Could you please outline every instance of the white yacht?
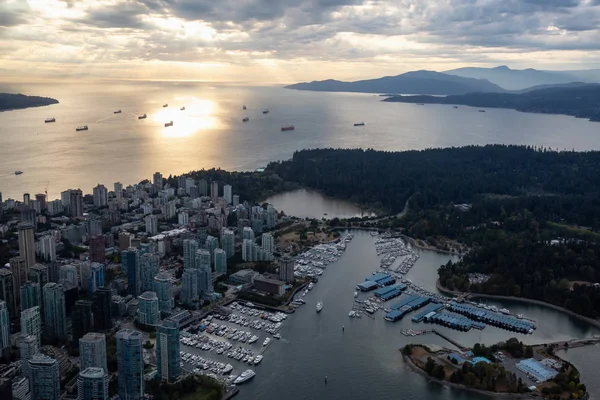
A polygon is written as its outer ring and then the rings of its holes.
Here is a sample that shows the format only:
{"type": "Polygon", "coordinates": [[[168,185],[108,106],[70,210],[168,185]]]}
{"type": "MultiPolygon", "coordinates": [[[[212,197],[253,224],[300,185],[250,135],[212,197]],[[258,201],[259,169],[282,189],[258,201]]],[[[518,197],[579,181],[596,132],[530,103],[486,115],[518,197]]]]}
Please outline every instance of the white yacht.
{"type": "Polygon", "coordinates": [[[273,338],[277,339],[281,339],[281,335],[278,333],[274,335],[273,334],[273,338]]]}
{"type": "Polygon", "coordinates": [[[234,380],[234,384],[240,384],[245,382],[251,379],[256,375],[254,371],[249,369],[245,371],[234,380]]]}
{"type": "Polygon", "coordinates": [[[502,313],[508,315],[510,314],[510,311],[509,310],[505,308],[502,308],[498,310],[502,313]]]}
{"type": "Polygon", "coordinates": [[[257,355],[254,359],[254,365],[257,365],[258,364],[262,361],[263,357],[262,355],[257,355]]]}
{"type": "Polygon", "coordinates": [[[323,308],[323,303],[320,301],[319,301],[316,306],[316,311],[317,313],[321,312],[321,311],[323,308]]]}
{"type": "Polygon", "coordinates": [[[263,345],[263,346],[267,346],[271,341],[271,338],[268,338],[268,337],[264,340],[263,345]]]}
{"type": "Polygon", "coordinates": [[[229,373],[233,370],[233,366],[231,364],[227,364],[224,369],[222,373],[224,374],[228,374],[229,373]]]}
{"type": "Polygon", "coordinates": [[[248,343],[251,344],[257,341],[258,340],[258,336],[254,335],[249,339],[248,343]]]}
{"type": "Polygon", "coordinates": [[[358,293],[356,290],[354,293],[354,297],[357,298],[358,297],[358,293]]]}

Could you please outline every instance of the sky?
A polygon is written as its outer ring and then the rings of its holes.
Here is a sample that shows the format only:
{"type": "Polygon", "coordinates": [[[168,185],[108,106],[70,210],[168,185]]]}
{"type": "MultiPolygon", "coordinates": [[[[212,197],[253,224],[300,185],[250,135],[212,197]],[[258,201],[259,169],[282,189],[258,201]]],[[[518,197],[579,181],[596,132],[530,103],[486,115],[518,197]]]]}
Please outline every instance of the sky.
{"type": "Polygon", "coordinates": [[[422,69],[442,71],[465,66],[489,67],[507,65],[513,68],[566,69],[598,68],[600,64],[600,0],[0,0],[0,78],[19,80],[106,79],[194,80],[222,82],[282,83],[332,78],[346,80],[368,78],[422,69]]]}

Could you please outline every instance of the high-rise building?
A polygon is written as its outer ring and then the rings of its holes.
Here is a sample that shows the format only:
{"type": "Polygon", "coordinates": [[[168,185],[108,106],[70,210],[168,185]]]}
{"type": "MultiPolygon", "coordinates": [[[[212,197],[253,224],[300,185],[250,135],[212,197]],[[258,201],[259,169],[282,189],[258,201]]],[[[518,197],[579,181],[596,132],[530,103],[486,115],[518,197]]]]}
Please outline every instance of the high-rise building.
{"type": "Polygon", "coordinates": [[[105,237],[102,235],[96,235],[91,237],[89,241],[90,255],[90,261],[94,262],[103,263],[105,262],[105,255],[106,251],[105,242],[105,237]]]}
{"type": "Polygon", "coordinates": [[[227,229],[223,232],[222,239],[222,247],[225,252],[226,252],[227,258],[230,258],[234,256],[235,252],[235,236],[233,231],[228,229],[227,229]]]}
{"type": "Polygon", "coordinates": [[[20,287],[21,310],[25,310],[37,306],[41,306],[41,293],[40,286],[37,282],[27,281],[20,287]]]}
{"type": "Polygon", "coordinates": [[[112,298],[111,290],[108,288],[98,288],[94,294],[93,302],[94,304],[93,310],[94,314],[94,320],[95,330],[103,332],[112,329],[111,296],[112,298]]]}
{"type": "MultiPolygon", "coordinates": [[[[10,269],[13,274],[14,284],[15,289],[20,288],[22,284],[29,280],[29,272],[26,266],[25,261],[22,257],[14,257],[9,259],[10,269]]],[[[17,308],[20,308],[21,301],[19,292],[17,296],[17,308]]]]}
{"type": "Polygon", "coordinates": [[[17,317],[17,296],[15,292],[14,281],[14,276],[12,272],[6,269],[0,269],[0,300],[4,301],[7,312],[9,313],[11,317],[17,317]]]}
{"type": "MultiPolygon", "coordinates": [[[[7,378],[2,377],[1,379],[0,377],[0,398],[4,400],[13,400],[13,394],[12,379],[7,377],[7,378]]],[[[2,211],[1,198],[1,192],[0,195],[0,212],[2,211]]]]}
{"type": "Polygon", "coordinates": [[[21,223],[25,223],[29,224],[34,228],[34,232],[37,228],[37,213],[34,209],[30,208],[25,208],[20,210],[21,223]]]}
{"type": "Polygon", "coordinates": [[[263,250],[270,253],[274,253],[275,251],[275,244],[274,237],[269,233],[263,233],[261,239],[262,244],[261,245],[263,250]]]}
{"type": "Polygon", "coordinates": [[[218,248],[219,246],[219,241],[217,237],[211,236],[210,235],[206,237],[204,247],[207,251],[208,250],[211,255],[211,257],[214,256],[214,250],[218,248]]]}
{"type": "Polygon", "coordinates": [[[293,283],[295,278],[294,275],[294,259],[288,256],[284,256],[281,260],[279,270],[279,279],[284,282],[289,283],[293,283]]]}
{"type": "Polygon", "coordinates": [[[227,257],[225,251],[222,249],[218,248],[213,251],[214,267],[215,273],[218,275],[225,275],[227,272],[227,257]]]}
{"type": "Polygon", "coordinates": [[[254,231],[249,227],[244,227],[242,233],[242,240],[250,240],[254,241],[255,239],[254,231]]]}
{"type": "Polygon", "coordinates": [[[60,383],[59,366],[57,360],[48,356],[38,353],[29,360],[29,366],[31,377],[30,383],[31,389],[32,399],[49,400],[60,400],[60,383]]]}
{"type": "Polygon", "coordinates": [[[93,188],[93,203],[95,207],[103,207],[108,205],[108,191],[106,187],[104,185],[98,184],[97,186],[93,188]]]}
{"type": "Polygon", "coordinates": [[[66,311],[65,298],[63,286],[64,285],[51,282],[43,286],[44,326],[44,332],[49,338],[56,339],[66,338],[66,326],[67,328],[66,311]]]}
{"type": "Polygon", "coordinates": [[[138,298],[138,309],[136,315],[136,319],[141,325],[155,326],[160,323],[160,318],[159,303],[158,298],[155,292],[143,292],[138,298]]]}
{"type": "Polygon", "coordinates": [[[93,310],[93,302],[89,300],[77,300],[71,312],[72,334],[72,343],[78,343],[79,339],[94,329],[93,310]]]}
{"type": "Polygon", "coordinates": [[[25,223],[21,223],[18,227],[19,249],[19,256],[25,260],[25,266],[27,275],[30,269],[35,263],[35,252],[34,233],[34,229],[32,225],[25,223]]]}
{"type": "Polygon", "coordinates": [[[70,195],[71,189],[61,192],[61,202],[63,206],[63,207],[68,209],[70,204],[70,195]]]}
{"type": "Polygon", "coordinates": [[[224,187],[223,192],[224,192],[223,197],[226,201],[228,205],[231,205],[232,203],[232,186],[228,184],[227,183],[224,187]]]}
{"type": "Polygon", "coordinates": [[[157,189],[162,190],[163,188],[163,175],[159,172],[157,172],[153,174],[153,184],[157,189]]]}
{"type": "Polygon", "coordinates": [[[212,275],[211,260],[210,253],[206,250],[202,249],[198,251],[196,257],[196,267],[198,275],[198,293],[202,296],[206,295],[210,295],[214,292],[213,288],[212,275]]]}
{"type": "Polygon", "coordinates": [[[37,201],[39,202],[41,210],[45,210],[47,208],[46,201],[46,195],[42,193],[35,195],[37,201]]]}
{"type": "Polygon", "coordinates": [[[239,204],[239,195],[233,195],[233,198],[232,202],[234,207],[238,206],[239,204]]]}
{"type": "Polygon", "coordinates": [[[114,189],[115,195],[117,199],[121,199],[123,196],[123,187],[122,183],[118,182],[115,182],[114,185],[114,189]]]}
{"type": "Polygon", "coordinates": [[[69,215],[75,218],[83,216],[83,194],[81,190],[77,189],[78,190],[71,190],[69,193],[69,215]]]}
{"type": "Polygon", "coordinates": [[[21,328],[21,333],[24,335],[31,335],[35,337],[39,348],[41,341],[41,336],[42,332],[41,325],[41,318],[40,307],[37,306],[21,311],[21,318],[20,322],[21,328]]]}
{"type": "Polygon", "coordinates": [[[128,250],[131,246],[131,241],[133,237],[134,236],[127,232],[120,232],[118,236],[119,244],[119,250],[122,251],[128,250]]]}
{"type": "Polygon", "coordinates": [[[197,270],[206,269],[211,270],[211,256],[209,251],[204,249],[199,249],[196,254],[195,267],[197,270]]]}
{"type": "Polygon", "coordinates": [[[128,329],[124,329],[117,332],[116,336],[118,360],[118,393],[120,399],[133,400],[140,400],[144,394],[144,365],[142,353],[142,334],[138,331],[128,329]]]}
{"type": "Polygon", "coordinates": [[[56,261],[56,240],[50,233],[49,235],[45,235],[41,237],[38,243],[38,250],[37,252],[42,259],[48,262],[56,261]]]}
{"type": "Polygon", "coordinates": [[[23,201],[24,205],[28,206],[30,203],[31,198],[29,193],[24,193],[23,196],[23,201]]]}
{"type": "Polygon", "coordinates": [[[210,195],[213,200],[216,200],[219,196],[219,186],[218,181],[212,181],[211,184],[211,193],[210,195]]]}
{"type": "Polygon", "coordinates": [[[190,239],[184,239],[183,244],[184,268],[184,269],[195,268],[195,260],[196,254],[198,250],[198,244],[196,240],[190,239]]]}
{"type": "Polygon", "coordinates": [[[182,211],[178,213],[178,224],[183,226],[187,226],[189,223],[189,215],[187,211],[182,211]]]}
{"type": "Polygon", "coordinates": [[[105,286],[105,268],[104,264],[93,262],[90,267],[90,276],[88,282],[88,289],[90,293],[93,293],[100,288],[105,286]]]}
{"type": "Polygon", "coordinates": [[[154,277],[159,273],[160,265],[160,257],[156,254],[146,253],[140,256],[141,280],[141,292],[154,291],[154,277]]]}
{"type": "Polygon", "coordinates": [[[46,265],[40,264],[35,264],[29,268],[29,280],[30,280],[39,284],[41,289],[47,283],[49,282],[48,269],[46,265]]]}
{"type": "Polygon", "coordinates": [[[158,232],[158,216],[153,214],[152,214],[145,217],[145,224],[146,232],[151,235],[153,236],[157,234],[158,232]]]}
{"type": "MultiPolygon", "coordinates": [[[[67,281],[73,286],[79,287],[79,274],[76,265],[68,264],[70,265],[61,265],[59,269],[59,282],[67,281]]],[[[83,287],[87,286],[84,283],[83,287]]]]}
{"type": "Polygon", "coordinates": [[[36,354],[40,353],[38,338],[33,335],[22,334],[19,340],[20,355],[21,367],[23,375],[24,376],[31,380],[31,378],[28,360],[29,360],[36,354]]]}
{"type": "Polygon", "coordinates": [[[79,339],[80,369],[82,371],[90,367],[103,369],[106,372],[108,372],[107,365],[106,342],[106,338],[104,334],[93,332],[89,332],[79,339]]]}
{"type": "Polygon", "coordinates": [[[198,186],[200,193],[201,196],[208,196],[208,182],[204,179],[200,179],[198,183],[198,186]]]}
{"type": "Polygon", "coordinates": [[[128,285],[127,287],[128,293],[134,296],[138,296],[141,292],[141,273],[139,251],[135,248],[131,247],[127,250],[122,252],[121,256],[122,258],[122,266],[127,275],[128,281],[128,285]]]}
{"type": "Polygon", "coordinates": [[[109,379],[107,373],[101,368],[89,367],[80,371],[77,381],[78,396],[76,400],[109,400],[108,384],[109,379]]]}
{"type": "Polygon", "coordinates": [[[155,276],[154,281],[154,290],[157,294],[159,305],[159,310],[166,313],[171,312],[174,306],[173,293],[173,287],[172,282],[171,275],[165,272],[162,272],[155,276]]]}
{"type": "Polygon", "coordinates": [[[0,357],[5,361],[10,359],[11,347],[11,339],[10,335],[11,331],[10,326],[10,316],[8,310],[7,305],[5,301],[0,300],[0,357]]]}
{"type": "Polygon", "coordinates": [[[156,344],[156,354],[157,378],[171,382],[176,380],[181,375],[180,358],[180,346],[179,337],[180,331],[178,323],[170,319],[166,319],[157,327],[156,344]]]}
{"type": "Polygon", "coordinates": [[[198,276],[197,272],[195,268],[190,268],[183,271],[182,277],[181,298],[182,303],[189,305],[192,305],[199,300],[198,287],[198,276]]]}
{"type": "Polygon", "coordinates": [[[102,234],[103,230],[102,229],[102,222],[100,217],[94,214],[90,213],[87,220],[87,232],[89,236],[103,235],[102,234]]]}

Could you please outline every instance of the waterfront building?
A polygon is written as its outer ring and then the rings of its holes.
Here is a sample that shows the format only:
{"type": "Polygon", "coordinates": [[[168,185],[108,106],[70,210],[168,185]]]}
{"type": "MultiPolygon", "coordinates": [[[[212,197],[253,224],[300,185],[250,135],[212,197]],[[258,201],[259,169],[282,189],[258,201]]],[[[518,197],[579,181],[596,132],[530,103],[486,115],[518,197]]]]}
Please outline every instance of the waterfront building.
{"type": "Polygon", "coordinates": [[[227,258],[226,254],[224,250],[219,248],[215,248],[213,253],[214,265],[214,269],[216,274],[219,275],[225,275],[227,272],[227,258]]]}
{"type": "Polygon", "coordinates": [[[88,367],[80,372],[77,381],[78,396],[76,400],[109,400],[108,386],[109,380],[107,373],[101,368],[88,367]]]}
{"type": "Polygon", "coordinates": [[[69,282],[73,286],[79,287],[79,276],[77,266],[73,265],[61,265],[59,269],[59,282],[69,282]]]}
{"type": "Polygon", "coordinates": [[[21,310],[25,310],[37,306],[41,306],[41,294],[40,285],[36,282],[26,281],[20,288],[21,310]]]}
{"type": "Polygon", "coordinates": [[[211,194],[210,192],[211,199],[216,200],[219,196],[219,188],[218,181],[212,181],[211,184],[210,189],[211,187],[211,194]]]}
{"type": "Polygon", "coordinates": [[[80,367],[82,371],[89,367],[100,368],[107,372],[108,372],[107,365],[106,342],[105,334],[93,332],[89,332],[79,339],[80,367]]]}
{"type": "Polygon", "coordinates": [[[144,363],[142,353],[142,334],[138,331],[128,329],[124,329],[117,332],[116,337],[118,359],[118,393],[120,399],[133,400],[140,400],[144,395],[144,363]]]}
{"type": "Polygon", "coordinates": [[[289,284],[294,282],[295,278],[294,273],[294,259],[288,256],[284,256],[281,260],[279,270],[279,278],[280,280],[289,284]]]}
{"type": "Polygon", "coordinates": [[[195,260],[196,254],[198,250],[198,244],[196,240],[190,239],[185,239],[183,242],[184,269],[184,270],[192,268],[195,268],[195,260]]]}
{"type": "Polygon", "coordinates": [[[153,214],[145,216],[145,224],[146,232],[150,235],[155,236],[158,232],[158,216],[153,214]]]}
{"type": "Polygon", "coordinates": [[[260,291],[279,296],[283,295],[285,292],[285,286],[284,282],[277,280],[270,279],[260,275],[258,275],[253,278],[253,287],[259,291],[260,291]]]}
{"type": "Polygon", "coordinates": [[[63,287],[63,285],[52,282],[48,282],[43,288],[44,324],[44,332],[50,339],[60,339],[66,337],[66,331],[67,323],[66,318],[65,297],[63,287]]]}
{"type": "Polygon", "coordinates": [[[28,361],[36,354],[40,353],[40,344],[37,337],[33,335],[22,333],[19,340],[20,360],[22,375],[31,380],[31,376],[28,361]]]}
{"type": "Polygon", "coordinates": [[[237,207],[240,203],[239,199],[239,195],[235,194],[237,195],[233,195],[233,197],[232,202],[234,207],[237,207]]]}
{"type": "Polygon", "coordinates": [[[235,252],[235,236],[233,231],[228,229],[227,229],[223,231],[222,240],[222,247],[225,252],[226,252],[227,258],[230,258],[234,256],[235,252]]]}
{"type": "Polygon", "coordinates": [[[35,263],[35,252],[34,233],[34,229],[33,225],[26,223],[20,223],[18,226],[19,255],[25,262],[25,270],[27,275],[30,269],[35,263]]]}
{"type": "Polygon", "coordinates": [[[154,291],[154,277],[159,273],[160,265],[160,257],[156,254],[148,253],[141,255],[140,259],[141,277],[141,292],[154,291]]]}
{"type": "Polygon", "coordinates": [[[197,272],[195,268],[190,268],[183,271],[182,277],[181,279],[182,283],[181,290],[181,302],[187,305],[192,305],[199,300],[198,287],[198,276],[197,272]]]}
{"type": "Polygon", "coordinates": [[[162,190],[163,188],[163,175],[159,172],[155,172],[153,175],[153,184],[158,190],[162,190]]]}
{"type": "Polygon", "coordinates": [[[90,254],[90,261],[100,263],[104,263],[105,261],[106,246],[105,245],[105,237],[102,235],[95,235],[90,238],[89,242],[90,254]]]}
{"type": "Polygon", "coordinates": [[[7,311],[11,317],[16,317],[18,308],[17,301],[17,296],[15,292],[15,287],[14,285],[15,281],[13,273],[7,269],[0,269],[0,300],[5,302],[5,306],[7,311]]]}
{"type": "Polygon", "coordinates": [[[93,302],[89,300],[77,300],[74,306],[71,314],[72,332],[72,342],[75,344],[85,335],[93,330],[94,326],[93,313],[93,302]]]}
{"type": "Polygon", "coordinates": [[[108,205],[108,191],[106,187],[104,185],[98,184],[97,186],[93,188],[93,203],[95,207],[103,207],[108,205]]]}
{"type": "Polygon", "coordinates": [[[173,288],[171,275],[165,272],[160,272],[154,279],[154,283],[155,291],[158,297],[159,311],[167,313],[173,309],[174,305],[173,288]]]}
{"type": "Polygon", "coordinates": [[[95,330],[103,332],[108,331],[112,328],[112,323],[111,300],[112,295],[110,288],[98,288],[94,294],[93,303],[94,322],[95,330]]]}
{"type": "Polygon", "coordinates": [[[244,227],[242,233],[242,240],[255,240],[255,237],[254,232],[251,227],[244,227]]]}
{"type": "Polygon", "coordinates": [[[11,340],[10,317],[7,306],[6,302],[0,299],[0,357],[5,361],[10,359],[11,349],[11,340]]]}
{"type": "Polygon", "coordinates": [[[38,353],[29,360],[29,366],[31,377],[30,383],[32,396],[33,400],[60,400],[60,381],[59,366],[57,360],[48,356],[38,353]]]}
{"type": "Polygon", "coordinates": [[[105,286],[105,268],[104,264],[96,263],[98,262],[93,262],[90,266],[90,276],[88,279],[88,291],[92,294],[98,289],[105,286]]]}
{"type": "Polygon", "coordinates": [[[262,249],[266,251],[266,252],[273,253],[275,252],[275,244],[274,237],[269,233],[263,233],[261,239],[261,245],[262,249]]]}
{"type": "Polygon", "coordinates": [[[82,217],[84,208],[83,207],[83,194],[81,190],[77,189],[78,190],[70,190],[69,195],[69,215],[74,218],[82,217]]]}
{"type": "Polygon", "coordinates": [[[115,195],[117,199],[121,199],[123,196],[123,187],[122,183],[118,182],[115,182],[114,185],[114,189],[115,195]]]}
{"type": "Polygon", "coordinates": [[[157,296],[155,292],[143,292],[138,298],[138,309],[136,315],[136,319],[138,323],[145,325],[152,326],[156,326],[160,321],[159,301],[157,296]]]}
{"type": "Polygon", "coordinates": [[[178,323],[169,319],[165,319],[157,328],[156,345],[156,354],[157,378],[171,382],[176,380],[181,375],[180,358],[180,346],[179,337],[180,331],[178,323]]]}
{"type": "Polygon", "coordinates": [[[21,332],[22,335],[31,335],[35,337],[39,348],[41,341],[42,330],[41,325],[41,316],[40,307],[36,306],[22,311],[20,320],[21,332]]]}
{"type": "MultiPolygon", "coordinates": [[[[9,259],[10,270],[13,274],[14,284],[15,289],[20,288],[22,284],[29,280],[29,272],[27,267],[23,258],[19,256],[20,257],[13,257],[9,259]]],[[[16,302],[17,300],[17,309],[19,309],[21,303],[20,294],[18,292],[16,302]]]]}
{"type": "Polygon", "coordinates": [[[232,186],[228,184],[227,183],[224,187],[223,191],[224,195],[223,196],[229,206],[230,204],[231,206],[233,198],[232,197],[232,186]]]}
{"type": "Polygon", "coordinates": [[[543,382],[552,379],[558,375],[558,371],[547,367],[539,361],[533,358],[529,358],[521,361],[516,364],[516,368],[534,377],[536,381],[543,382]]]}
{"type": "Polygon", "coordinates": [[[126,274],[128,279],[128,283],[127,287],[128,293],[134,296],[138,296],[141,292],[141,277],[140,258],[138,250],[131,246],[128,250],[122,252],[121,256],[122,258],[122,267],[126,274]]]}

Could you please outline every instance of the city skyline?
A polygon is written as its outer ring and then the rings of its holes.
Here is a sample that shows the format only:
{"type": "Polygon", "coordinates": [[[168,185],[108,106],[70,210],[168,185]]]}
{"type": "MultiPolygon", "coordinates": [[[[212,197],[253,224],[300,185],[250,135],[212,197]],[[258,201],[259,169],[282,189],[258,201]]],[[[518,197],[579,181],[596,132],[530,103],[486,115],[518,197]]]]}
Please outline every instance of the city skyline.
{"type": "Polygon", "coordinates": [[[219,2],[182,0],[91,1],[49,0],[8,0],[0,4],[0,23],[5,29],[0,44],[4,75],[13,79],[31,78],[62,80],[86,78],[153,79],[175,76],[179,79],[225,82],[282,83],[326,78],[355,79],[394,74],[419,69],[442,70],[466,66],[493,66],[505,64],[518,68],[574,69],[593,68],[600,64],[599,29],[600,4],[593,0],[567,0],[542,2],[534,0],[498,0],[408,1],[339,0],[331,1],[285,0],[275,3],[265,0],[252,0],[240,5],[231,0],[219,2]],[[112,35],[110,41],[100,39],[108,32],[112,35]]]}

